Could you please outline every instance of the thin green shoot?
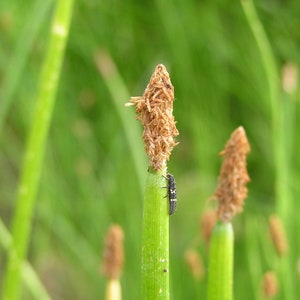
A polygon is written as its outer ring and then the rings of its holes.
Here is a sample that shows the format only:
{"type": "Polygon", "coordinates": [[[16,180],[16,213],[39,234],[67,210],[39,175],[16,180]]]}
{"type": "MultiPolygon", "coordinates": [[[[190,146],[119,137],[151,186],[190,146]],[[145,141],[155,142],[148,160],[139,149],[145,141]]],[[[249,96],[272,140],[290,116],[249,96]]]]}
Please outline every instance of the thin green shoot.
{"type": "Polygon", "coordinates": [[[35,204],[37,190],[41,172],[43,158],[54,105],[56,92],[69,30],[73,4],[73,0],[61,0],[57,2],[57,7],[53,19],[49,44],[46,57],[41,75],[39,91],[36,104],[36,108],[25,154],[18,191],[18,197],[12,227],[13,247],[14,251],[9,252],[7,270],[4,280],[3,291],[3,300],[12,300],[19,299],[21,291],[21,268],[26,256],[31,229],[31,225],[35,204]]]}

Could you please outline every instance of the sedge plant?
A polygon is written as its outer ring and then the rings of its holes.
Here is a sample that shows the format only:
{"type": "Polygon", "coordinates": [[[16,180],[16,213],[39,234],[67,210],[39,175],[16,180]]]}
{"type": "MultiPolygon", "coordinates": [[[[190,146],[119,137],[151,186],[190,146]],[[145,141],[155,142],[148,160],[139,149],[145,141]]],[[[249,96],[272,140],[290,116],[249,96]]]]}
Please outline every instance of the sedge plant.
{"type": "Polygon", "coordinates": [[[113,224],[109,229],[106,235],[104,253],[103,252],[104,260],[102,269],[102,273],[107,277],[106,291],[105,296],[105,300],[121,300],[122,296],[120,278],[121,273],[124,261],[123,244],[124,235],[123,230],[119,225],[113,224]]]}
{"type": "MultiPolygon", "coordinates": [[[[294,131],[292,122],[295,108],[295,105],[290,98],[295,91],[297,86],[297,79],[292,79],[292,84],[287,84],[283,83],[284,94],[280,88],[280,78],[277,66],[271,45],[255,7],[253,0],[242,0],[241,3],[247,22],[251,30],[259,51],[266,82],[266,93],[268,96],[272,121],[272,134],[273,160],[275,175],[275,181],[274,186],[276,201],[276,212],[282,219],[287,229],[288,235],[293,229],[293,225],[290,217],[293,213],[293,198],[291,194],[290,182],[292,182],[290,156],[292,141],[292,136],[294,131]]],[[[282,284],[282,295],[283,299],[295,299],[295,288],[294,281],[290,274],[293,273],[294,264],[293,260],[297,260],[291,254],[281,259],[281,271],[280,280],[282,284]]]]}
{"type": "MultiPolygon", "coordinates": [[[[33,299],[46,300],[51,300],[49,295],[31,264],[27,261],[24,260],[22,264],[21,271],[22,280],[32,295],[33,299]]],[[[0,244],[3,249],[8,252],[15,252],[12,243],[12,238],[9,232],[0,218],[0,244]]]]}
{"type": "Polygon", "coordinates": [[[208,288],[208,300],[233,300],[233,280],[234,240],[234,234],[231,221],[234,215],[242,211],[244,199],[247,197],[247,189],[246,185],[250,179],[249,178],[246,167],[246,156],[250,150],[250,147],[243,127],[238,127],[232,134],[223,151],[219,154],[223,156],[223,162],[216,191],[214,196],[218,202],[218,211],[217,209],[218,220],[215,225],[211,234],[210,240],[209,257],[208,288]]]}
{"type": "Polygon", "coordinates": [[[148,300],[169,299],[169,211],[168,202],[166,198],[167,192],[164,187],[168,187],[167,172],[167,164],[173,147],[177,144],[174,138],[179,134],[174,122],[173,112],[174,88],[172,84],[168,73],[164,65],[158,64],[143,95],[139,97],[131,97],[130,102],[126,105],[134,105],[136,109],[137,119],[139,119],[144,127],[143,138],[145,149],[149,159],[148,175],[146,181],[144,200],[142,232],[142,300],[148,300]]]}
{"type": "Polygon", "coordinates": [[[25,153],[18,192],[18,197],[15,210],[15,214],[13,218],[12,231],[13,245],[8,254],[8,263],[3,285],[2,300],[14,300],[20,298],[21,288],[21,273],[23,262],[26,257],[30,234],[32,217],[35,205],[36,194],[40,177],[47,136],[51,120],[55,99],[56,92],[67,40],[73,4],[73,0],[59,0],[57,4],[52,23],[50,39],[44,64],[40,79],[39,94],[38,92],[36,107],[25,153]]]}

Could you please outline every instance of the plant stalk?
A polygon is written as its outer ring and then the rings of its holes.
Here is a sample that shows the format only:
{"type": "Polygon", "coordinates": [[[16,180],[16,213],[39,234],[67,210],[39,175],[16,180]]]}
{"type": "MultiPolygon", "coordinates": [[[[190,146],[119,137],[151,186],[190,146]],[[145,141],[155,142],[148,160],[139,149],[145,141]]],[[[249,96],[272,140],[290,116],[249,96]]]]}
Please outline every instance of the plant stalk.
{"type": "Polygon", "coordinates": [[[215,226],[212,233],[210,242],[209,257],[208,289],[208,300],[233,300],[233,251],[234,235],[232,225],[230,222],[225,223],[219,222],[215,226]]]}
{"type": "MultiPolygon", "coordinates": [[[[276,208],[277,213],[282,219],[287,228],[288,233],[292,230],[291,216],[293,212],[291,195],[289,185],[290,181],[289,150],[288,152],[289,142],[286,133],[293,131],[288,121],[291,116],[287,114],[288,105],[283,102],[280,86],[279,74],[271,46],[252,0],[242,0],[241,2],[247,21],[252,32],[261,56],[262,66],[266,76],[266,91],[268,95],[270,103],[270,107],[272,118],[272,136],[275,172],[275,186],[276,208]]],[[[291,276],[286,275],[292,273],[293,266],[291,261],[292,257],[287,256],[284,263],[282,275],[282,292],[284,295],[284,299],[294,299],[295,291],[294,284],[291,276]]]]}
{"type": "Polygon", "coordinates": [[[12,226],[13,248],[16,251],[10,251],[8,259],[7,269],[4,280],[2,300],[15,300],[20,298],[21,288],[21,268],[26,256],[31,228],[31,222],[35,204],[36,194],[41,172],[42,162],[45,150],[45,146],[52,115],[57,87],[63,59],[65,47],[68,35],[73,4],[73,0],[59,0],[57,4],[56,10],[54,14],[49,43],[40,81],[39,92],[37,98],[36,108],[25,154],[18,192],[18,196],[15,213],[12,226]]]}
{"type": "MultiPolygon", "coordinates": [[[[34,299],[43,300],[49,300],[51,299],[39,278],[38,277],[36,273],[28,261],[23,261],[21,273],[22,273],[22,278],[24,282],[34,298],[34,299]]],[[[8,230],[3,223],[1,219],[0,220],[0,246],[8,252],[16,251],[12,247],[12,238],[8,230]]]]}
{"type": "Polygon", "coordinates": [[[149,170],[146,182],[144,201],[144,203],[142,237],[142,300],[165,300],[169,299],[169,226],[168,201],[166,197],[167,189],[163,188],[167,186],[167,180],[163,177],[166,175],[165,171],[157,171],[149,170]]]}
{"type": "Polygon", "coordinates": [[[122,299],[121,292],[121,285],[119,279],[109,279],[106,286],[106,291],[105,300],[120,300],[122,299]]]}

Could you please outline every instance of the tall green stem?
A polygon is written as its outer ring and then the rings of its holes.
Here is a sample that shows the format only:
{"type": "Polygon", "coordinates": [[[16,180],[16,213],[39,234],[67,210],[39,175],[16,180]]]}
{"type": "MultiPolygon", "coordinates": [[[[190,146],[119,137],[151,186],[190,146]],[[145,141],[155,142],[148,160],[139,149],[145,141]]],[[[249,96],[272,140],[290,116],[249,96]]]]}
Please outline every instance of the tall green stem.
{"type": "MultiPolygon", "coordinates": [[[[46,290],[43,286],[36,273],[30,264],[26,261],[24,261],[22,265],[22,278],[24,282],[30,291],[32,296],[36,299],[41,300],[49,300],[51,299],[46,290]]],[[[1,219],[0,220],[0,244],[2,248],[3,248],[8,252],[14,251],[16,250],[12,248],[12,238],[9,232],[3,223],[1,219]]]]}
{"type": "Polygon", "coordinates": [[[232,225],[231,223],[224,223],[218,222],[215,226],[211,236],[209,254],[209,262],[208,285],[208,300],[233,300],[233,287],[233,249],[234,235],[232,225]]]}
{"type": "Polygon", "coordinates": [[[70,24],[72,10],[73,0],[61,0],[57,2],[57,7],[54,15],[48,49],[41,76],[39,91],[36,108],[26,150],[18,193],[17,204],[12,226],[13,245],[15,250],[9,253],[7,272],[4,280],[3,291],[3,300],[12,300],[19,299],[21,288],[21,267],[26,256],[31,228],[31,221],[35,204],[35,198],[39,181],[47,136],[50,124],[61,67],[70,24]]]}
{"type": "Polygon", "coordinates": [[[257,45],[261,58],[262,66],[266,76],[266,89],[270,104],[272,119],[272,132],[273,142],[274,162],[276,174],[275,183],[276,200],[277,210],[279,214],[283,219],[285,221],[289,222],[289,200],[286,196],[288,195],[287,187],[286,174],[287,174],[286,151],[283,128],[283,101],[281,101],[280,86],[279,76],[274,57],[271,47],[266,34],[257,14],[255,7],[252,0],[241,0],[242,6],[249,25],[257,45]]]}
{"type": "Polygon", "coordinates": [[[150,170],[147,177],[145,190],[144,203],[142,237],[142,300],[156,300],[161,299],[165,300],[169,299],[169,226],[168,203],[167,199],[165,197],[167,190],[162,187],[167,187],[167,182],[163,175],[166,175],[165,172],[159,171],[154,171],[150,170]]]}
{"type": "Polygon", "coordinates": [[[129,147],[132,156],[133,162],[134,167],[136,172],[140,190],[143,194],[144,182],[144,171],[146,167],[145,159],[143,151],[142,141],[140,139],[140,132],[134,119],[132,112],[128,110],[124,110],[123,104],[124,99],[129,99],[130,97],[128,91],[124,82],[117,68],[109,54],[104,51],[98,51],[95,55],[95,61],[99,71],[103,77],[105,83],[110,93],[117,112],[119,116],[122,123],[122,127],[124,131],[129,147]]]}
{"type": "Polygon", "coordinates": [[[12,63],[8,64],[7,70],[1,87],[0,96],[1,99],[0,104],[0,138],[1,140],[4,121],[14,98],[14,94],[18,88],[18,85],[27,60],[30,55],[32,46],[37,37],[42,26],[46,19],[46,16],[49,12],[53,3],[53,0],[38,0],[33,2],[31,7],[29,7],[30,15],[26,17],[26,19],[22,21],[21,31],[18,33],[18,37],[14,51],[11,58],[12,63]]]}
{"type": "MultiPolygon", "coordinates": [[[[284,104],[280,88],[279,74],[270,43],[258,16],[252,0],[242,0],[241,3],[250,28],[252,32],[261,56],[262,66],[266,76],[266,91],[268,95],[270,103],[272,118],[272,129],[275,175],[275,184],[276,206],[277,213],[282,219],[287,229],[287,232],[292,232],[291,216],[293,212],[289,186],[290,181],[289,154],[288,149],[289,143],[286,132],[292,131],[292,125],[288,128],[290,116],[287,115],[287,104],[284,104]]],[[[294,299],[295,295],[292,278],[286,274],[292,274],[291,268],[293,268],[291,261],[291,257],[287,256],[282,263],[282,274],[282,281],[283,285],[282,292],[284,295],[284,299],[294,299]]]]}

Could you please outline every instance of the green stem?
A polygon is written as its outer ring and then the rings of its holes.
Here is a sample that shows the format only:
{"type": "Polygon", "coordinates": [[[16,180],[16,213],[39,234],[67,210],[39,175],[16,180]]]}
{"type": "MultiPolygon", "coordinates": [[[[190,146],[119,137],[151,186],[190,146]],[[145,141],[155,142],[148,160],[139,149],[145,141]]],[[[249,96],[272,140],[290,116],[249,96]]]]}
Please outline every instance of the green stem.
{"type": "MultiPolygon", "coordinates": [[[[258,16],[254,5],[252,0],[241,0],[242,7],[244,11],[247,20],[250,28],[252,32],[258,48],[262,62],[262,66],[265,73],[267,84],[267,91],[271,106],[272,122],[273,129],[277,129],[280,124],[280,103],[279,99],[280,91],[280,84],[278,72],[274,58],[271,46],[269,42],[266,34],[258,16]]],[[[273,138],[277,137],[275,134],[273,138]]]]}
{"type": "Polygon", "coordinates": [[[21,267],[26,256],[31,228],[31,221],[35,204],[35,198],[39,181],[47,136],[50,124],[61,67],[70,24],[73,0],[59,0],[57,6],[53,20],[50,39],[46,57],[42,71],[39,91],[36,108],[26,150],[18,193],[17,204],[12,226],[13,248],[17,251],[11,251],[9,254],[7,272],[4,279],[3,292],[3,300],[12,300],[19,299],[21,287],[21,267]]]}
{"type": "MultiPolygon", "coordinates": [[[[263,273],[262,270],[262,261],[261,252],[259,246],[259,238],[263,236],[261,233],[259,237],[257,234],[253,234],[253,232],[260,232],[258,221],[253,215],[249,217],[245,217],[245,221],[244,226],[245,226],[246,246],[246,251],[248,263],[249,277],[249,286],[252,285],[251,292],[251,299],[256,300],[261,299],[260,295],[261,291],[258,288],[263,273]]],[[[264,236],[264,240],[266,240],[265,235],[264,236]]],[[[266,232],[261,232],[264,233],[266,232]]]]}
{"type": "Polygon", "coordinates": [[[13,100],[14,94],[17,90],[26,62],[31,53],[32,46],[36,39],[44,22],[47,18],[46,17],[52,5],[53,0],[39,0],[33,2],[31,7],[29,7],[30,14],[24,19],[22,21],[21,31],[18,33],[18,37],[14,52],[12,55],[11,62],[7,67],[0,93],[1,93],[0,98],[1,98],[0,105],[0,140],[2,137],[3,124],[13,100]]]}
{"type": "MultiPolygon", "coordinates": [[[[51,299],[47,292],[43,286],[36,273],[30,264],[26,261],[24,261],[22,265],[22,269],[21,271],[24,282],[30,291],[32,295],[35,299],[42,300],[49,300],[51,299]]],[[[0,220],[0,245],[8,252],[16,251],[12,247],[12,238],[9,232],[3,223],[1,219],[0,220]]]]}
{"type": "Polygon", "coordinates": [[[280,83],[279,76],[271,46],[258,16],[252,0],[242,0],[241,3],[250,28],[251,29],[259,51],[262,63],[262,65],[266,78],[267,93],[270,103],[272,118],[272,136],[273,140],[274,162],[276,174],[275,183],[275,187],[277,211],[284,220],[288,221],[289,215],[289,199],[286,198],[287,193],[286,188],[286,177],[285,179],[287,165],[285,159],[285,148],[283,126],[283,105],[280,96],[280,83]]]}
{"type": "Polygon", "coordinates": [[[154,300],[161,299],[165,300],[169,299],[169,226],[168,201],[165,197],[167,190],[162,187],[167,187],[167,181],[163,176],[167,175],[162,171],[154,171],[150,170],[147,177],[145,190],[144,203],[142,237],[142,300],[154,300]]]}
{"type": "Polygon", "coordinates": [[[209,262],[208,285],[208,300],[232,300],[233,298],[232,294],[233,284],[233,249],[234,235],[232,225],[231,223],[224,223],[218,222],[215,226],[211,236],[209,254],[209,262]]]}
{"type": "MultiPolygon", "coordinates": [[[[293,230],[290,216],[293,214],[293,207],[291,201],[292,200],[289,186],[290,182],[290,175],[289,158],[290,154],[288,150],[289,144],[287,132],[292,132],[292,124],[287,121],[292,117],[288,113],[288,103],[284,103],[281,93],[279,75],[273,53],[269,41],[258,16],[252,0],[241,0],[242,6],[249,25],[251,29],[259,50],[262,62],[262,66],[266,76],[267,92],[269,98],[272,116],[272,134],[275,170],[275,185],[276,207],[277,213],[282,219],[287,229],[287,233],[293,230]]],[[[292,265],[290,256],[283,258],[288,261],[284,262],[285,270],[282,275],[282,292],[285,299],[294,299],[295,291],[294,285],[292,277],[286,274],[292,274],[293,263],[292,265]]]]}
{"type": "Polygon", "coordinates": [[[126,139],[128,143],[130,152],[133,160],[133,164],[136,172],[140,190],[143,194],[144,180],[144,171],[146,167],[145,160],[145,156],[144,152],[139,149],[143,149],[143,145],[140,138],[141,134],[136,121],[131,110],[127,109],[124,109],[124,99],[126,100],[130,99],[130,95],[120,73],[117,68],[109,54],[103,51],[98,51],[95,56],[95,61],[99,71],[103,77],[105,83],[110,93],[116,110],[119,116],[126,139]],[[109,69],[109,72],[106,70],[109,69]],[[109,68],[107,67],[109,64],[109,68]]]}

